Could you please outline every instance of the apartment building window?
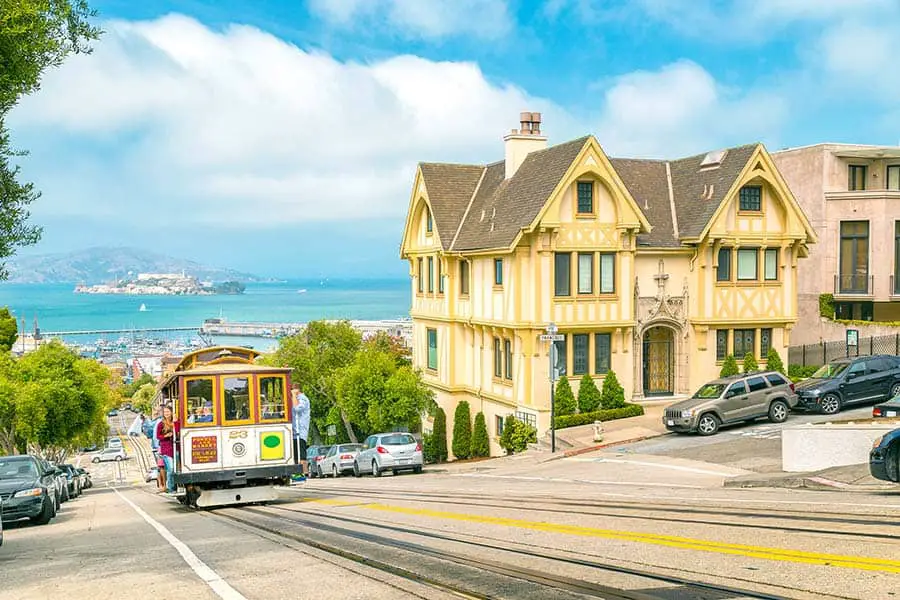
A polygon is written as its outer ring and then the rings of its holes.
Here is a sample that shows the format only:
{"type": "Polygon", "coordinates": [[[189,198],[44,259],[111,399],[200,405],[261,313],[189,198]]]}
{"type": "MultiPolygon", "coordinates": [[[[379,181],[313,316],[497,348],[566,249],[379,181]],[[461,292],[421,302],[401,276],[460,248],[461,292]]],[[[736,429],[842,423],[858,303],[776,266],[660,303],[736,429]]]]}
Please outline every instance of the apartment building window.
{"type": "Polygon", "coordinates": [[[589,334],[575,334],[573,337],[573,375],[585,375],[588,371],[589,341],[589,334]]]}
{"type": "Polygon", "coordinates": [[[850,165],[848,170],[849,174],[848,191],[862,191],[866,190],[867,170],[867,165],[850,165]]]}
{"type": "Polygon", "coordinates": [[[740,248],[737,253],[737,277],[738,281],[754,281],[758,279],[758,249],[754,248],[750,249],[746,248],[740,248]]]}
{"type": "Polygon", "coordinates": [[[764,279],[768,281],[773,281],[778,279],[778,257],[779,249],[766,249],[764,256],[764,279]]]}
{"type": "Polygon", "coordinates": [[[462,260],[459,264],[460,290],[460,295],[469,295],[469,262],[466,260],[462,260]]]}
{"type": "Polygon", "coordinates": [[[423,279],[423,258],[419,257],[417,260],[417,290],[419,294],[423,293],[424,282],[423,279]]]}
{"type": "Polygon", "coordinates": [[[838,288],[840,292],[848,293],[864,293],[868,291],[868,260],[869,238],[869,221],[841,221],[840,226],[840,260],[838,288]]]}
{"type": "Polygon", "coordinates": [[[494,259],[494,282],[497,287],[503,285],[503,259],[494,259]]]}
{"type": "Polygon", "coordinates": [[[593,294],[593,277],[594,253],[578,253],[578,294],[593,294]]]}
{"type": "Polygon", "coordinates": [[[428,346],[427,361],[427,368],[431,370],[437,370],[438,363],[437,334],[436,329],[427,329],[427,342],[428,346]]]}
{"type": "Polygon", "coordinates": [[[887,190],[891,190],[900,191],[900,165],[889,165],[886,170],[886,176],[885,181],[887,190]]]}
{"type": "Polygon", "coordinates": [[[741,188],[739,194],[739,211],[754,211],[758,212],[762,210],[761,198],[762,198],[762,186],[752,186],[748,185],[741,188]]]}
{"type": "Polygon", "coordinates": [[[433,294],[434,290],[434,261],[433,257],[427,257],[428,267],[428,292],[433,294]]]}
{"type": "Polygon", "coordinates": [[[426,207],[425,211],[426,213],[426,233],[433,233],[433,218],[430,209],[426,207]]]}
{"type": "Polygon", "coordinates": [[[611,294],[615,293],[615,254],[609,253],[601,253],[599,257],[599,264],[600,268],[599,277],[599,294],[611,294]]]}
{"type": "Polygon", "coordinates": [[[610,370],[611,350],[611,335],[608,333],[598,333],[594,335],[595,341],[595,357],[594,374],[599,375],[605,374],[610,370]]]}
{"type": "Polygon", "coordinates": [[[556,348],[556,366],[559,376],[567,376],[567,343],[566,339],[559,341],[553,342],[556,348]]]}
{"type": "Polygon", "coordinates": [[[755,329],[736,329],[732,332],[734,337],[733,344],[733,354],[739,361],[748,353],[752,353],[755,355],[755,329]]]}
{"type": "Polygon", "coordinates": [[[507,339],[504,342],[504,377],[508,380],[513,380],[513,362],[512,345],[511,340],[507,339]]]}
{"type": "Polygon", "coordinates": [[[716,330],[716,361],[724,361],[727,355],[728,335],[728,330],[716,330]]]}
{"type": "Polygon", "coordinates": [[[593,193],[594,187],[592,182],[577,182],[577,210],[578,214],[592,214],[594,211],[593,206],[594,202],[593,193]]]}
{"type": "Polygon", "coordinates": [[[731,281],[731,276],[732,248],[720,248],[718,252],[718,256],[716,274],[716,281],[731,281]]]}
{"type": "Polygon", "coordinates": [[[560,296],[564,297],[570,295],[571,273],[571,255],[568,253],[556,253],[554,257],[554,276],[555,296],[560,296]]]}
{"type": "Polygon", "coordinates": [[[495,337],[493,342],[494,346],[494,376],[497,378],[501,378],[503,373],[502,371],[503,363],[502,349],[501,340],[495,337]]]}
{"type": "Polygon", "coordinates": [[[761,328],[760,331],[760,358],[765,359],[771,347],[772,337],[772,328],[761,328]]]}
{"type": "Polygon", "coordinates": [[[438,258],[436,262],[437,264],[436,269],[437,273],[438,291],[439,294],[444,294],[445,288],[445,284],[443,275],[442,271],[442,267],[441,260],[438,258]]]}
{"type": "Polygon", "coordinates": [[[495,435],[499,437],[502,435],[504,427],[504,417],[497,415],[495,417],[495,435]]]}

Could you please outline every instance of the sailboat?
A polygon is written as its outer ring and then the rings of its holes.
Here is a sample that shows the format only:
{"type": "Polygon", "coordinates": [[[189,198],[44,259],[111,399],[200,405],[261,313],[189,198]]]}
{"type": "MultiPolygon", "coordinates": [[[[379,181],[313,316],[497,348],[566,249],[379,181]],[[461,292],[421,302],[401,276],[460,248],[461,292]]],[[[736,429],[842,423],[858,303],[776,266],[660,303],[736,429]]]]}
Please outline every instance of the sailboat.
{"type": "Polygon", "coordinates": [[[139,310],[140,312],[144,312],[148,311],[148,310],[145,304],[143,302],[140,306],[139,310]]]}

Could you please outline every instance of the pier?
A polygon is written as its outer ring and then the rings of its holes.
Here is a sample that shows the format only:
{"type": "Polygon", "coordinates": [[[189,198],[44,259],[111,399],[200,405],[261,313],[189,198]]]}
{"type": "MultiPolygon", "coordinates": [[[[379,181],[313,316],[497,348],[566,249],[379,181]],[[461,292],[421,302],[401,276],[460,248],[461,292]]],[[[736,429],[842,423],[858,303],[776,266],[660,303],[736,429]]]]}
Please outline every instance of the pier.
{"type": "Polygon", "coordinates": [[[39,331],[41,337],[87,336],[103,335],[112,334],[129,334],[179,332],[198,332],[202,328],[194,326],[195,327],[168,327],[146,328],[113,329],[101,330],[83,330],[61,331],[39,331]]]}

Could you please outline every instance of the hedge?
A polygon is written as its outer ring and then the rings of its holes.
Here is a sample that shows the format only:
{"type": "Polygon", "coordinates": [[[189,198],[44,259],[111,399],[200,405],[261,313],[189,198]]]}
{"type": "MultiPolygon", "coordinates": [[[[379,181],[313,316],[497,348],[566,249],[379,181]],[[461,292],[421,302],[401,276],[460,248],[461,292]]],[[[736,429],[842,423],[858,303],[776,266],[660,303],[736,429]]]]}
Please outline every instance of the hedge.
{"type": "Polygon", "coordinates": [[[830,320],[834,320],[835,313],[834,298],[833,294],[828,293],[824,293],[819,295],[818,299],[819,303],[819,310],[820,316],[830,320]]]}
{"type": "Polygon", "coordinates": [[[813,365],[805,366],[797,364],[790,364],[788,368],[788,376],[795,382],[808,378],[821,367],[818,365],[813,365]]]}
{"type": "Polygon", "coordinates": [[[643,406],[634,404],[627,404],[622,408],[617,408],[557,417],[554,422],[556,429],[562,429],[582,425],[591,424],[596,421],[609,421],[643,415],[644,411],[643,406]]]}

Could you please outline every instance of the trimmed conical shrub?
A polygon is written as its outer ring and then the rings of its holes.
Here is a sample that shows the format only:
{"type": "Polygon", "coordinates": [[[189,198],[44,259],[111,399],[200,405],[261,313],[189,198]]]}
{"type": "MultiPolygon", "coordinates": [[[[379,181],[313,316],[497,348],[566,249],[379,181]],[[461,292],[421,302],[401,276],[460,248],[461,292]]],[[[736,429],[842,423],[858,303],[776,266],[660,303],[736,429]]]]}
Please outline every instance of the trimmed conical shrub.
{"type": "Polygon", "coordinates": [[[757,361],[755,357],[752,352],[748,352],[744,357],[743,362],[743,372],[746,373],[759,370],[759,366],[757,361]]]}
{"type": "Polygon", "coordinates": [[[733,355],[729,354],[725,359],[723,363],[722,367],[720,371],[720,377],[727,377],[739,374],[739,370],[737,362],[733,355]]]}
{"type": "Polygon", "coordinates": [[[490,446],[485,416],[482,412],[478,412],[475,416],[473,433],[471,442],[470,457],[486,457],[490,456],[490,446]]]}
{"type": "Polygon", "coordinates": [[[464,459],[469,458],[469,454],[471,449],[472,427],[471,421],[470,406],[467,401],[461,401],[457,406],[455,411],[452,444],[452,450],[453,454],[456,459],[464,459]]]}
{"type": "Polygon", "coordinates": [[[446,418],[445,412],[442,408],[438,407],[435,417],[431,443],[432,443],[432,449],[435,462],[445,462],[448,457],[447,439],[446,418]]]}
{"type": "Polygon", "coordinates": [[[625,400],[624,389],[618,381],[615,371],[609,370],[604,379],[601,394],[601,404],[603,409],[610,409],[621,408],[625,406],[625,400]]]}
{"type": "Polygon", "coordinates": [[[770,347],[767,354],[767,369],[779,372],[783,374],[787,374],[785,368],[780,356],[775,348],[770,347]]]}
{"type": "Polygon", "coordinates": [[[558,380],[556,387],[554,400],[555,404],[555,416],[561,416],[576,414],[577,407],[576,400],[568,379],[563,377],[558,380]]]}
{"type": "Polygon", "coordinates": [[[601,394],[593,379],[589,374],[585,374],[582,378],[580,384],[577,398],[579,411],[582,413],[595,411],[599,409],[601,405],[601,394]]]}

